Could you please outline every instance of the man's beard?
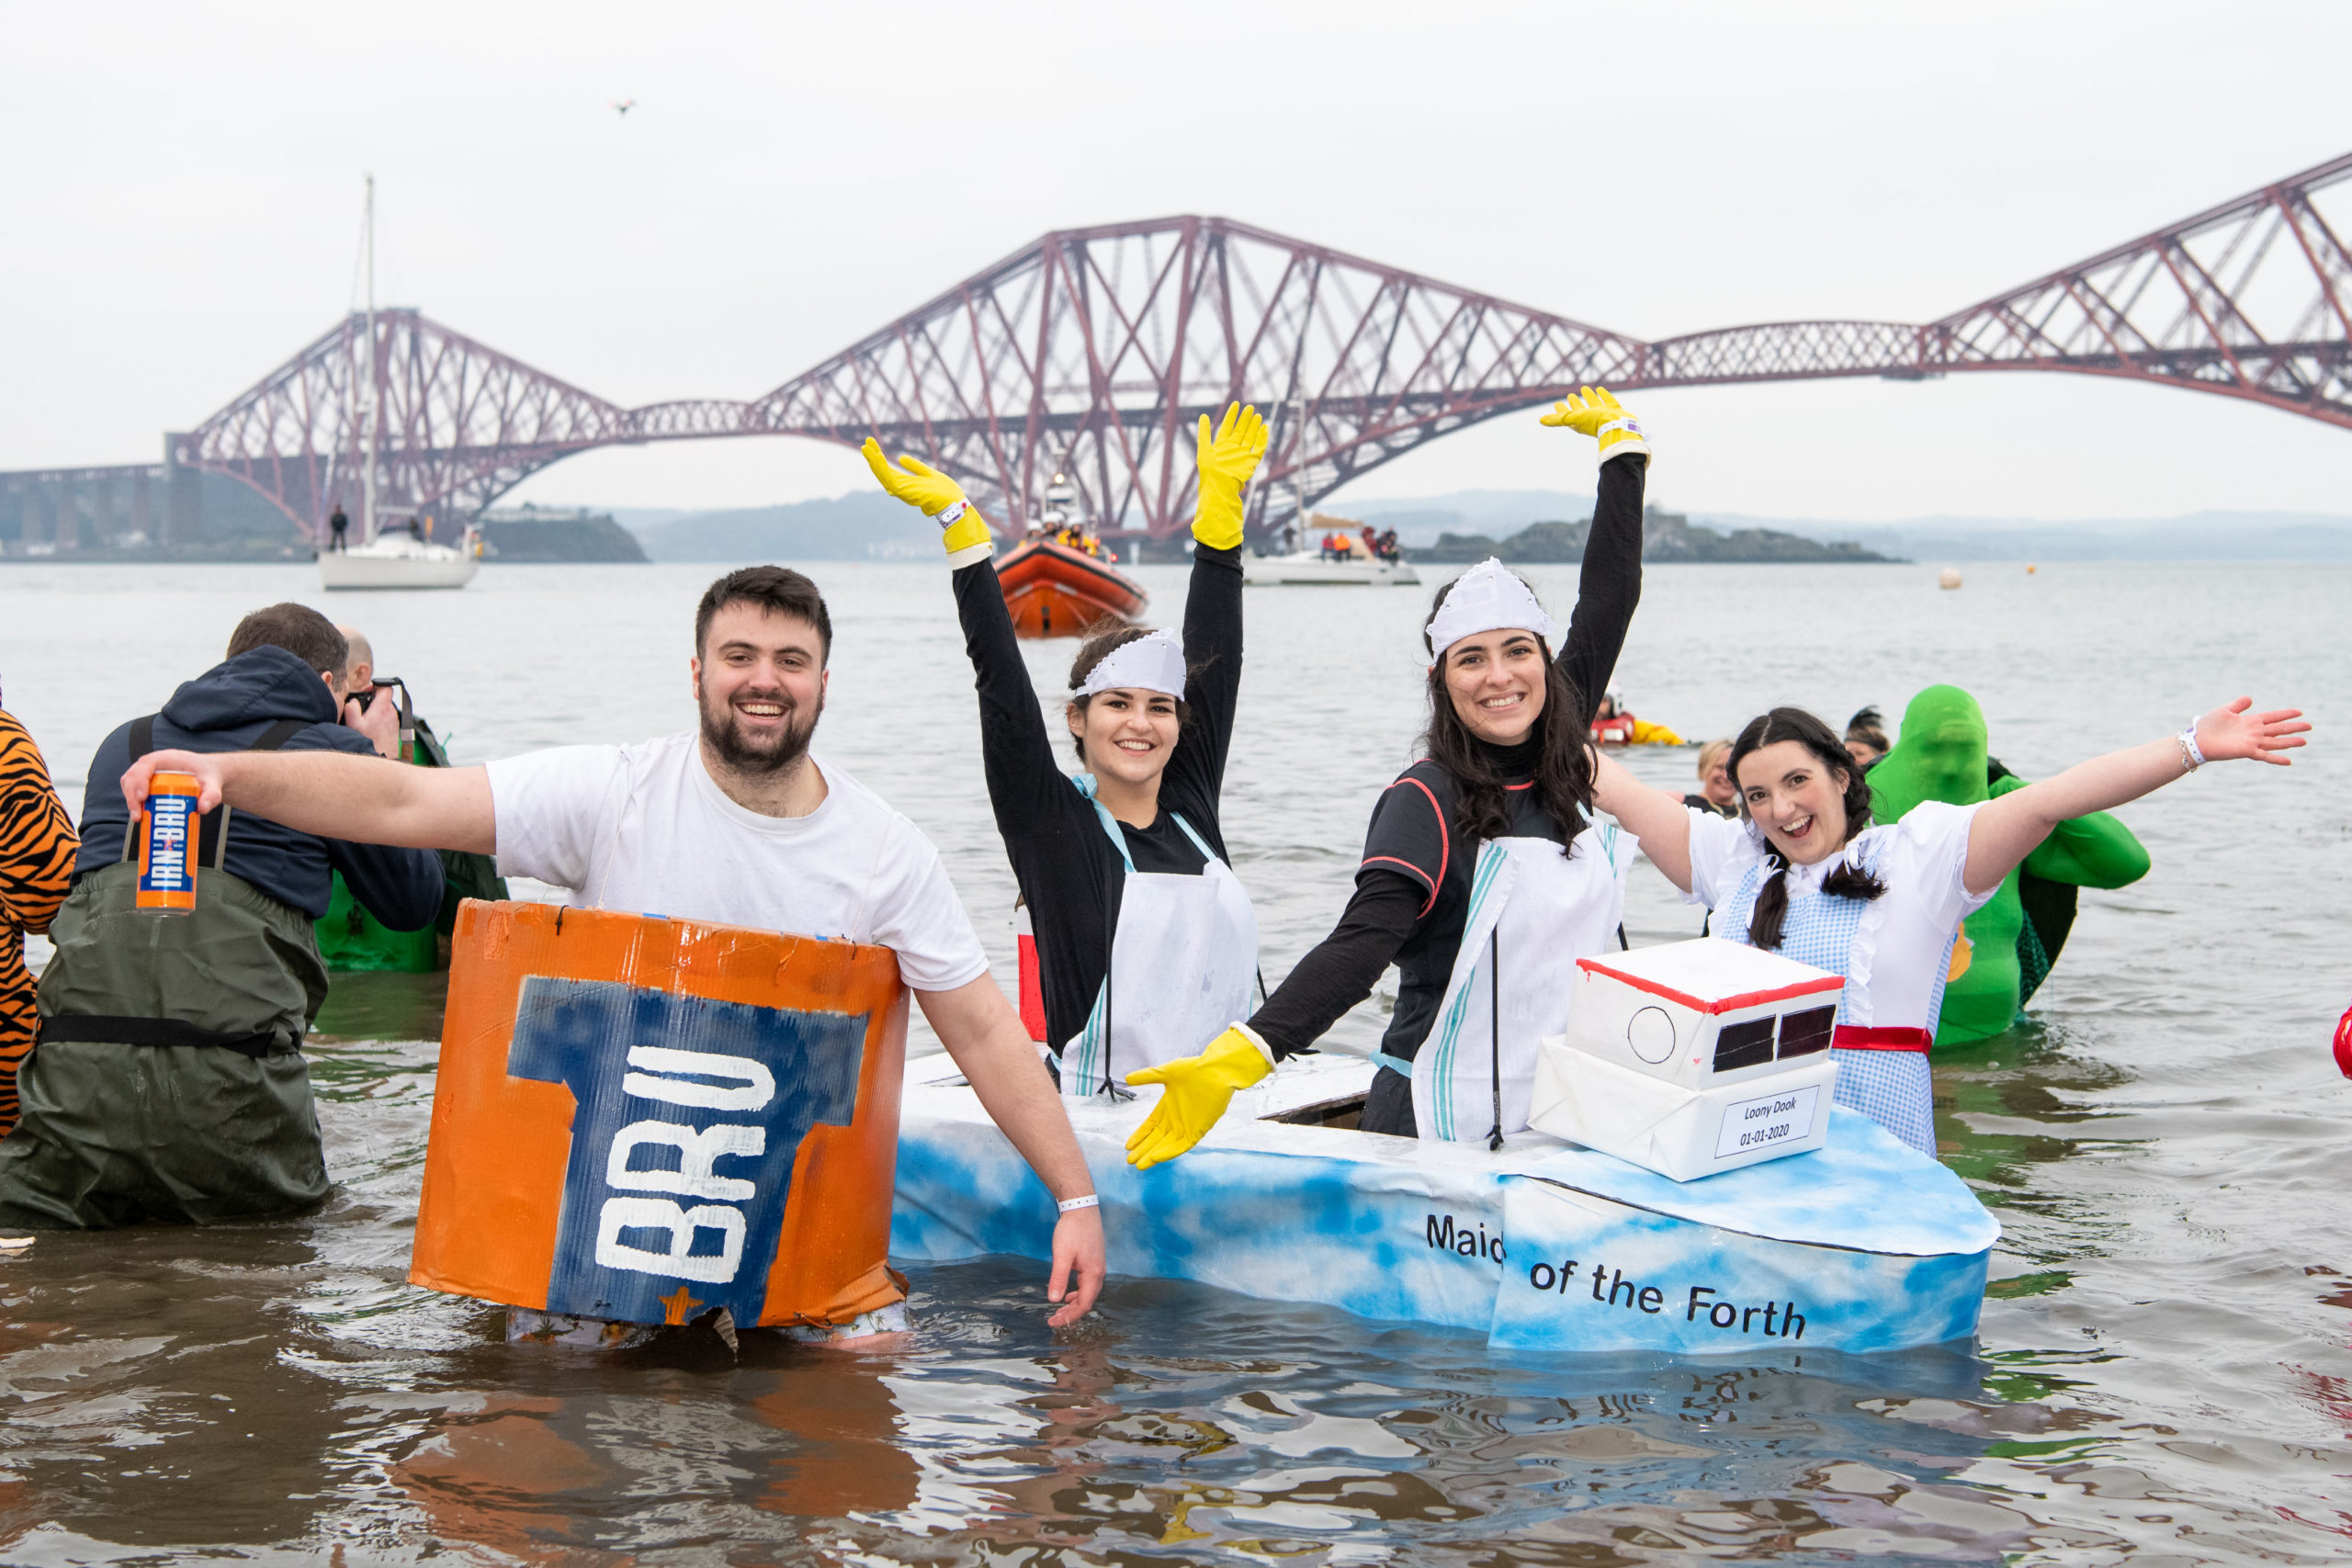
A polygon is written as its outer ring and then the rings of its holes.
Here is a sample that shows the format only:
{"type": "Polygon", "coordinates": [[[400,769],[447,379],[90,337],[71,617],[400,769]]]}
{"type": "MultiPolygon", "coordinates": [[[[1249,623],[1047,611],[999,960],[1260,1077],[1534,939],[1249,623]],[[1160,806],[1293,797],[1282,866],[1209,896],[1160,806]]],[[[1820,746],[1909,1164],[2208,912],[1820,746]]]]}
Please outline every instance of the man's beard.
{"type": "Polygon", "coordinates": [[[725,766],[745,774],[773,774],[791,770],[805,757],[822,703],[821,694],[806,724],[794,724],[797,705],[780,695],[774,699],[784,708],[784,725],[773,741],[763,743],[747,739],[738,729],[731,705],[703,696],[699,704],[701,738],[725,766]]]}

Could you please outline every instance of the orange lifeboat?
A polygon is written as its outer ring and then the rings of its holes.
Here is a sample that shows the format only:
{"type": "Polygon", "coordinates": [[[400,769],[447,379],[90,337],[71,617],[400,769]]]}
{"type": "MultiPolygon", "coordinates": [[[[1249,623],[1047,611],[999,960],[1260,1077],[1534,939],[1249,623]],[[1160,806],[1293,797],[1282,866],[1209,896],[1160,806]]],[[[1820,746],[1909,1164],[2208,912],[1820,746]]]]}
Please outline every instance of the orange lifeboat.
{"type": "Polygon", "coordinates": [[[1047,537],[1025,538],[999,559],[996,570],[1017,634],[1027,638],[1081,635],[1104,620],[1131,620],[1141,615],[1148,597],[1139,584],[1104,561],[1047,537]]]}

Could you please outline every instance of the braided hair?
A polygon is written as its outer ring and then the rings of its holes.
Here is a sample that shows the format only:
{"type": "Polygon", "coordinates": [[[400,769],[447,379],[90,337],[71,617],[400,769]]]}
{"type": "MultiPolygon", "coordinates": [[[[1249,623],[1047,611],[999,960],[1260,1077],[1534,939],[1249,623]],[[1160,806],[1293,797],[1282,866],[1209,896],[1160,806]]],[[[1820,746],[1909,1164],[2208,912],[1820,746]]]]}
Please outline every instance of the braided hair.
{"type": "MultiPolygon", "coordinates": [[[[1747,723],[1734,742],[1726,768],[1736,783],[1741,761],[1755,750],[1784,740],[1803,745],[1831,773],[1842,776],[1846,829],[1840,850],[1871,823],[1871,795],[1863,773],[1837,735],[1824,722],[1803,709],[1779,706],[1747,723]]],[[[1747,923],[1749,942],[1762,950],[1779,948],[1789,899],[1786,879],[1788,861],[1767,839],[1767,862],[1772,873],[1758,895],[1747,923]]],[[[1872,873],[1842,861],[1823,878],[1822,893],[1873,901],[1887,890],[1872,873]]],[[[1743,790],[1740,809],[1743,818],[1750,818],[1743,790]]]]}

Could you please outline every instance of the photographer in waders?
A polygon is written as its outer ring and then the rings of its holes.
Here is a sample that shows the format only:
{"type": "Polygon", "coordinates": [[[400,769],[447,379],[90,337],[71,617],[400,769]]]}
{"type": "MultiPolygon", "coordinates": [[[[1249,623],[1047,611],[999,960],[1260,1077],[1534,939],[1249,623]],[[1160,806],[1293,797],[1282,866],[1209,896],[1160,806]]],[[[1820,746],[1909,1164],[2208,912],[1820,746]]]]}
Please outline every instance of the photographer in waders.
{"type": "Polygon", "coordinates": [[[1242,651],[1243,491],[1267,446],[1267,428],[1253,410],[1233,404],[1215,432],[1206,414],[1199,419],[1195,540],[1182,635],[1113,624],[1082,642],[1072,666],[1063,718],[1082,771],[1066,775],[1034,690],[990,557],[990,533],[955,481],[909,457],[894,468],[870,438],[864,453],[884,489],[940,522],[979,699],[984,769],[995,818],[1034,927],[1046,1031],[1064,1096],[1132,1098],[1120,1077],[1185,1055],[1249,1005],[1257,973],[1257,925],[1250,900],[1229,864],[1220,827],[1220,794],[1237,705],[1242,651]]]}
{"type": "Polygon", "coordinates": [[[328,987],[311,923],[327,908],[332,874],[339,871],[368,909],[395,931],[430,926],[441,904],[442,865],[431,852],[356,844],[295,830],[255,815],[217,810],[201,820],[194,910],[171,915],[135,908],[138,830],[118,781],[150,752],[337,751],[375,757],[390,750],[389,705],[370,719],[345,694],[345,638],[317,612],[289,603],[253,613],[235,628],[225,661],[178,688],[162,711],[118,727],[100,745],[91,765],[74,887],[50,929],[55,951],[40,982],[38,1043],[18,1077],[23,1119],[0,1146],[0,1224],[96,1229],[149,1220],[199,1223],[281,1213],[320,1202],[330,1190],[302,1043],[328,987]]]}

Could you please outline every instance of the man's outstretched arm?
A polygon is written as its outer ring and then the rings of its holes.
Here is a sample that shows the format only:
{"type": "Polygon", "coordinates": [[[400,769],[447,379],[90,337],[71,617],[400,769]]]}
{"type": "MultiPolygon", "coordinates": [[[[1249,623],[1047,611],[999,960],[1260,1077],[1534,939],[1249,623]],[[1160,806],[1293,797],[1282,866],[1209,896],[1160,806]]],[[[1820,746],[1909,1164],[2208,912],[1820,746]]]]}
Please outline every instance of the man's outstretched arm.
{"type": "Polygon", "coordinates": [[[191,774],[200,784],[199,811],[209,812],[222,804],[318,837],[386,845],[496,853],[496,831],[492,789],[485,768],[425,769],[376,758],[325,751],[199,753],[161,750],[139,759],[122,776],[121,786],[134,822],[143,808],[153,775],[160,770],[191,774]]]}
{"type": "MultiPolygon", "coordinates": [[[[916,991],[926,1018],[992,1119],[1058,1201],[1093,1194],[1093,1182],[1057,1094],[1018,1018],[991,976],[986,974],[951,991],[916,991]]],[[[1091,1310],[1104,1282],[1107,1251],[1098,1207],[1061,1213],[1054,1235],[1047,1298],[1061,1306],[1047,1321],[1056,1328],[1076,1321],[1091,1310]]]]}

